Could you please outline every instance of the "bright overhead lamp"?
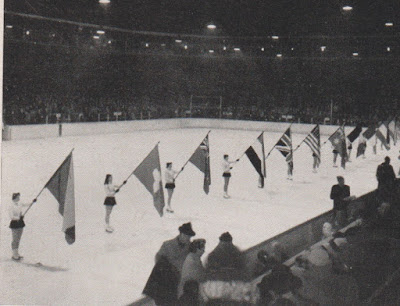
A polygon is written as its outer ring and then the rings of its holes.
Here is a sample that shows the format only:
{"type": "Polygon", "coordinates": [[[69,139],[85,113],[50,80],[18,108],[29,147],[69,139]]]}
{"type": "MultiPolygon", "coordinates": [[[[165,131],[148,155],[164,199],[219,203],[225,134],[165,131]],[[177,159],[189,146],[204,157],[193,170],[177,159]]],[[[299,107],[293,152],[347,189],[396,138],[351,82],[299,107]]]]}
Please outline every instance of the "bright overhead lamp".
{"type": "Polygon", "coordinates": [[[240,48],[236,47],[235,46],[234,51],[240,51],[240,48]]]}
{"type": "Polygon", "coordinates": [[[100,36],[96,35],[95,36],[94,34],[93,39],[100,39],[100,36]]]}
{"type": "Polygon", "coordinates": [[[145,43],[145,47],[149,47],[149,43],[145,43]]]}
{"type": "Polygon", "coordinates": [[[176,39],[175,42],[178,43],[182,43],[182,40],[178,39],[176,39]]]}
{"type": "Polygon", "coordinates": [[[214,50],[209,50],[209,53],[214,53],[214,50]]]}
{"type": "Polygon", "coordinates": [[[278,53],[276,56],[276,57],[281,58],[282,56],[282,54],[278,53]]]}
{"type": "Polygon", "coordinates": [[[389,52],[391,51],[391,48],[389,47],[386,48],[388,53],[389,52]]]}
{"type": "Polygon", "coordinates": [[[30,35],[30,31],[28,29],[26,32],[26,35],[30,35]]]}
{"type": "Polygon", "coordinates": [[[347,6],[343,6],[342,10],[343,8],[343,11],[349,11],[353,10],[353,7],[351,6],[345,5],[347,6]]]}
{"type": "Polygon", "coordinates": [[[109,39],[108,44],[111,44],[113,42],[110,40],[109,39]]]}
{"type": "Polygon", "coordinates": [[[353,52],[353,56],[355,56],[355,57],[359,55],[358,52],[353,52]]]}
{"type": "Polygon", "coordinates": [[[320,48],[323,53],[326,49],[326,46],[321,46],[320,48]]]}
{"type": "Polygon", "coordinates": [[[187,50],[188,48],[187,44],[186,46],[185,44],[184,49],[187,50]]]}
{"type": "Polygon", "coordinates": [[[227,47],[225,46],[223,46],[223,50],[226,51],[227,49],[227,47]]]}
{"type": "Polygon", "coordinates": [[[385,25],[387,27],[392,27],[393,26],[393,22],[386,22],[385,25]]]}
{"type": "Polygon", "coordinates": [[[263,48],[262,46],[261,51],[263,51],[264,53],[265,49],[264,46],[263,48]]]}
{"type": "Polygon", "coordinates": [[[99,3],[102,4],[108,4],[112,1],[108,0],[99,0],[99,3]]]}
{"type": "Polygon", "coordinates": [[[215,30],[216,29],[216,25],[212,24],[209,24],[208,26],[207,24],[207,28],[210,30],[215,30]]]}
{"type": "Polygon", "coordinates": [[[98,35],[99,33],[100,35],[105,34],[105,31],[103,30],[98,30],[96,31],[98,35]]]}
{"type": "Polygon", "coordinates": [[[280,39],[278,38],[280,37],[275,35],[271,37],[272,39],[276,40],[280,39]]]}
{"type": "Polygon", "coordinates": [[[14,27],[11,25],[6,25],[7,30],[8,29],[12,29],[14,27]]]}

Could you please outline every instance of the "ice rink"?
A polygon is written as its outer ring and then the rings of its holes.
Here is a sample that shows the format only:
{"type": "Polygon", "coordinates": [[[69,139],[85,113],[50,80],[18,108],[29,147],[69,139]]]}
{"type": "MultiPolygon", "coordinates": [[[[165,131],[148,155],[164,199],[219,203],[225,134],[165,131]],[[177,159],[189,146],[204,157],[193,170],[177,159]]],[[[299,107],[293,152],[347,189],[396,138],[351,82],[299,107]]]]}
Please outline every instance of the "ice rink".
{"type": "MultiPolygon", "coordinates": [[[[294,154],[294,181],[286,180],[287,167],[284,157],[275,149],[267,160],[266,188],[257,188],[258,175],[245,155],[233,168],[229,192],[232,199],[223,199],[222,154],[229,154],[231,159],[237,159],[256,139],[261,132],[234,130],[212,130],[209,136],[211,163],[211,183],[209,196],[202,191],[203,175],[193,164],[188,164],[177,180],[172,203],[175,213],[160,218],[153,206],[152,197],[134,175],[116,196],[117,204],[111,216],[111,224],[116,230],[110,235],[104,231],[104,178],[107,173],[113,174],[115,184],[120,184],[136,167],[159,140],[161,166],[164,171],[166,162],[171,161],[174,169],[179,170],[207,134],[208,129],[180,129],[182,130],[143,131],[127,134],[69,137],[3,142],[2,149],[2,203],[1,207],[0,304],[29,304],[86,305],[102,304],[122,305],[138,300],[154,263],[154,256],[164,240],[176,237],[180,224],[191,221],[197,237],[207,239],[206,254],[214,249],[221,233],[228,231],[232,234],[234,243],[244,250],[332,208],[329,196],[331,186],[336,183],[336,175],[343,175],[353,195],[359,196],[376,188],[375,170],[386,154],[391,156],[396,175],[399,169],[398,148],[393,148],[388,152],[381,150],[379,144],[377,155],[372,154],[372,145],[367,146],[367,159],[355,158],[358,139],[355,143],[350,162],[345,170],[332,167],[332,149],[329,142],[322,149],[322,163],[318,173],[313,173],[311,151],[304,143],[294,154]],[[20,264],[11,260],[11,232],[9,228],[8,206],[13,192],[21,192],[21,202],[31,202],[73,147],[76,209],[76,242],[72,245],[67,244],[61,231],[61,218],[57,211],[57,202],[46,189],[26,216],[20,251],[24,258],[20,264]]],[[[282,133],[264,133],[266,154],[274,146],[282,133]]],[[[307,135],[293,134],[293,148],[307,135]]],[[[321,142],[328,138],[323,136],[321,142]]]]}

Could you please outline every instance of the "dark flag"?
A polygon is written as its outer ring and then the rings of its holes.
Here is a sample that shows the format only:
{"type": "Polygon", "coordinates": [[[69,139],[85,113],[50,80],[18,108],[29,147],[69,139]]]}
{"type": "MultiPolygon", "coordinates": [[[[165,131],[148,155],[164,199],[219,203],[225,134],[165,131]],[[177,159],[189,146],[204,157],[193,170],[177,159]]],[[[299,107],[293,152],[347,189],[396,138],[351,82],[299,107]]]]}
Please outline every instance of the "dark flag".
{"type": "Polygon", "coordinates": [[[393,141],[395,146],[397,141],[395,133],[395,121],[394,119],[389,122],[386,122],[385,125],[387,129],[387,134],[386,136],[388,144],[390,144],[390,137],[393,141]]]}
{"type": "Polygon", "coordinates": [[[358,138],[362,130],[362,126],[359,124],[347,135],[347,139],[352,143],[358,138]]]}
{"type": "Polygon", "coordinates": [[[50,179],[45,186],[53,195],[56,199],[59,205],[58,210],[63,219],[62,231],[65,233],[65,238],[68,244],[71,244],[75,242],[75,208],[74,185],[73,160],[71,152],[50,179]]]}
{"type": "Polygon", "coordinates": [[[282,136],[277,143],[276,142],[275,148],[281,152],[281,153],[285,158],[287,163],[293,163],[293,152],[292,147],[291,132],[290,127],[289,127],[282,136]]]}
{"type": "Polygon", "coordinates": [[[194,165],[202,172],[204,173],[204,178],[203,189],[206,194],[210,193],[209,192],[209,186],[211,185],[210,164],[209,148],[209,144],[208,133],[207,135],[202,142],[197,148],[190,158],[189,161],[194,165]]]}
{"type": "Polygon", "coordinates": [[[363,134],[362,134],[365,139],[368,140],[374,136],[375,134],[376,129],[376,125],[374,124],[373,124],[369,126],[366,131],[365,130],[363,134]]]}
{"type": "Polygon", "coordinates": [[[317,157],[318,161],[318,165],[319,165],[321,161],[320,144],[320,135],[319,126],[318,123],[304,140],[305,143],[309,146],[311,150],[317,157]]]}
{"type": "Polygon", "coordinates": [[[387,140],[383,134],[380,130],[379,127],[376,131],[376,135],[377,139],[379,139],[386,149],[387,150],[391,149],[390,148],[390,146],[387,141],[387,140]]]}
{"type": "Polygon", "coordinates": [[[264,187],[264,179],[266,176],[265,155],[264,145],[263,134],[264,136],[263,131],[261,134],[253,144],[253,145],[248,148],[245,153],[254,167],[260,177],[260,183],[259,187],[262,188],[264,187]]]}
{"type": "Polygon", "coordinates": [[[153,204],[160,216],[163,216],[163,209],[165,205],[164,199],[164,195],[162,186],[161,171],[159,155],[158,143],[151,152],[147,156],[137,167],[133,172],[133,173],[145,187],[153,196],[153,204]]]}

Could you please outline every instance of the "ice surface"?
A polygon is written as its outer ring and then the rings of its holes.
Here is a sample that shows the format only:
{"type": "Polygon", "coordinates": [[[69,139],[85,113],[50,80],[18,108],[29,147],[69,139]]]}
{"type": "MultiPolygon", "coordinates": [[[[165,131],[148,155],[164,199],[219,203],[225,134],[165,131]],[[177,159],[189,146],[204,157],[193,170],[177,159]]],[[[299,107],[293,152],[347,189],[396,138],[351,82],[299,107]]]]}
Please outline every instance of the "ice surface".
{"type": "MultiPolygon", "coordinates": [[[[378,149],[378,155],[372,155],[372,145],[367,146],[367,159],[355,159],[357,140],[352,153],[352,162],[347,164],[347,170],[332,167],[332,148],[328,142],[322,149],[322,163],[318,174],[312,173],[312,159],[310,149],[304,143],[294,155],[294,181],[286,180],[286,163],[280,152],[274,150],[267,160],[267,176],[265,190],[257,187],[257,174],[245,155],[233,168],[229,192],[232,198],[228,200],[223,199],[223,182],[221,170],[222,154],[229,154],[231,159],[237,159],[256,139],[260,132],[231,130],[213,130],[210,134],[211,174],[212,183],[209,196],[202,191],[203,175],[196,167],[189,163],[177,180],[172,202],[175,214],[160,218],[153,207],[151,196],[135,177],[131,178],[116,196],[118,205],[114,208],[110,220],[116,231],[110,235],[104,231],[104,195],[103,185],[105,174],[112,173],[116,184],[120,184],[143,159],[159,140],[162,170],[168,161],[173,162],[174,169],[179,170],[209,131],[205,129],[184,129],[149,132],[144,131],[125,134],[54,138],[48,139],[4,142],[2,150],[2,203],[1,207],[0,304],[108,304],[123,305],[138,299],[154,263],[154,256],[164,240],[176,237],[180,224],[191,221],[197,236],[207,239],[206,252],[210,252],[217,244],[219,235],[229,230],[240,249],[246,249],[277,234],[324,212],[333,207],[329,195],[331,186],[336,183],[336,175],[343,174],[354,195],[361,195],[376,187],[375,170],[385,155],[390,155],[397,174],[398,168],[398,148],[388,152],[378,149]],[[11,261],[9,218],[7,211],[12,192],[21,191],[22,201],[29,202],[35,197],[72,148],[74,148],[74,161],[76,208],[76,242],[72,245],[67,244],[61,231],[61,219],[58,214],[56,201],[48,191],[44,191],[25,219],[26,225],[21,243],[20,252],[25,258],[21,264],[11,261]]],[[[265,133],[266,154],[280,137],[281,133],[265,133]]],[[[293,134],[294,148],[307,135],[293,134]]]]}

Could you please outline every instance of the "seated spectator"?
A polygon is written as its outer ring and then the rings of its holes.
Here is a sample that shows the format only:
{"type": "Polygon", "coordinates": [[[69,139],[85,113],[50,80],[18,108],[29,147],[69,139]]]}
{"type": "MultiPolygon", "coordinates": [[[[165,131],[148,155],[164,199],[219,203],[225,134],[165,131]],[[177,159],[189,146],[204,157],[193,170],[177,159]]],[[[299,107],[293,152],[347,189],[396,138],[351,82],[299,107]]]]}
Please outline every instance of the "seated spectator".
{"type": "Polygon", "coordinates": [[[183,288],[186,283],[191,280],[196,281],[200,283],[205,280],[206,273],[201,261],[201,256],[204,254],[206,241],[203,239],[196,239],[192,241],[189,247],[189,253],[186,258],[183,265],[182,270],[180,281],[178,288],[178,297],[182,296],[183,292],[183,288]]]}
{"type": "Polygon", "coordinates": [[[289,256],[288,256],[284,245],[277,241],[273,241],[271,244],[271,256],[280,263],[282,263],[289,259],[289,256]]]}
{"type": "Polygon", "coordinates": [[[193,280],[188,280],[190,281],[186,281],[183,287],[183,293],[181,297],[180,297],[178,301],[177,306],[184,306],[191,305],[195,306],[200,305],[199,298],[199,284],[197,281],[193,280]]]}
{"type": "Polygon", "coordinates": [[[232,237],[229,232],[224,232],[219,238],[220,241],[216,248],[209,254],[207,264],[207,269],[209,273],[209,277],[214,278],[222,279],[243,278],[243,272],[244,264],[243,257],[241,252],[232,242],[232,237]]]}
{"type": "Polygon", "coordinates": [[[275,265],[279,264],[278,260],[268,254],[268,252],[264,250],[260,250],[257,255],[257,260],[256,265],[254,271],[254,275],[252,276],[256,277],[272,269],[275,265]]]}
{"type": "Polygon", "coordinates": [[[322,231],[322,239],[331,238],[332,238],[333,234],[334,233],[332,224],[328,222],[326,222],[323,224],[322,231]]]}

